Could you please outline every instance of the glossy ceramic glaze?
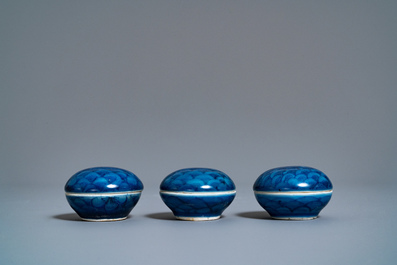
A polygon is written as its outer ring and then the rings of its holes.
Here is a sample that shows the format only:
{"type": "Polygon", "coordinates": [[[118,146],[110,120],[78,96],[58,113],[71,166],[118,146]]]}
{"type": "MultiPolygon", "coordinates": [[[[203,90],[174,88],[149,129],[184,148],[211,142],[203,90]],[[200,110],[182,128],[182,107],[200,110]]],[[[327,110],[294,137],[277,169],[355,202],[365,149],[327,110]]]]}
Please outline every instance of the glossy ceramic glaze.
{"type": "Polygon", "coordinates": [[[222,213],[232,202],[236,193],[235,185],[231,179],[224,173],[218,170],[205,168],[189,168],[176,171],[167,176],[160,185],[160,195],[165,204],[171,209],[177,219],[195,221],[212,220],[219,219],[222,213]]]}
{"type": "Polygon", "coordinates": [[[86,169],[78,172],[69,179],[65,186],[65,192],[67,200],[70,205],[83,220],[92,221],[114,221],[126,219],[139,200],[143,187],[142,182],[133,173],[123,169],[111,167],[96,167],[86,169]]]}
{"type": "Polygon", "coordinates": [[[267,171],[258,177],[253,187],[256,198],[260,205],[269,213],[272,218],[290,220],[305,220],[317,218],[321,210],[327,205],[331,198],[333,189],[332,183],[326,175],[319,170],[310,167],[296,166],[275,168],[267,171]]]}

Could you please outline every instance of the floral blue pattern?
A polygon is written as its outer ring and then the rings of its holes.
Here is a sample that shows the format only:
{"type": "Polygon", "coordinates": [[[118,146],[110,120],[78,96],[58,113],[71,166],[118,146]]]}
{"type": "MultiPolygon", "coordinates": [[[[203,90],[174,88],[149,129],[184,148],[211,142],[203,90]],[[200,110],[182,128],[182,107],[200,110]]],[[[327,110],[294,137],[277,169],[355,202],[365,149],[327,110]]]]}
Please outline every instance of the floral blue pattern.
{"type": "Polygon", "coordinates": [[[304,218],[311,219],[317,217],[321,210],[327,205],[331,198],[331,192],[326,194],[308,195],[298,195],[294,196],[288,195],[283,195],[255,194],[256,198],[261,206],[274,218],[283,219],[304,218]]]}
{"type": "Polygon", "coordinates": [[[211,217],[220,216],[225,209],[231,204],[236,194],[230,194],[211,196],[199,196],[201,195],[193,196],[182,196],[166,194],[160,194],[162,199],[177,217],[211,217]]]}
{"type": "Polygon", "coordinates": [[[297,166],[290,166],[284,167],[276,168],[269,170],[260,175],[256,181],[254,185],[254,190],[263,191],[302,191],[325,190],[329,190],[333,188],[332,184],[326,175],[322,172],[317,169],[309,167],[297,166]]]}
{"type": "Polygon", "coordinates": [[[259,204],[269,213],[271,217],[278,219],[300,219],[312,219],[316,218],[322,209],[327,205],[331,198],[333,186],[328,177],[321,171],[311,167],[295,166],[282,167],[269,170],[260,175],[253,185],[255,196],[259,204]]]}
{"type": "Polygon", "coordinates": [[[90,220],[101,219],[120,219],[128,216],[128,215],[137,203],[140,197],[140,192],[135,194],[129,194],[113,196],[89,196],[91,197],[83,196],[67,196],[67,199],[70,205],[78,214],[81,218],[90,220]]]}
{"type": "Polygon", "coordinates": [[[98,221],[108,221],[125,219],[137,203],[140,197],[143,186],[142,182],[133,173],[123,169],[111,167],[97,167],[86,169],[78,172],[71,177],[67,182],[65,186],[65,191],[67,200],[71,206],[81,218],[85,220],[98,221]]]}
{"type": "Polygon", "coordinates": [[[176,218],[184,220],[212,220],[220,218],[222,213],[232,202],[235,196],[235,185],[231,179],[224,173],[218,170],[205,168],[186,168],[174,172],[168,175],[162,182],[160,186],[160,195],[165,204],[172,210],[176,218]]]}
{"type": "Polygon", "coordinates": [[[206,168],[189,168],[176,171],[167,176],[163,181],[160,186],[160,190],[175,191],[195,191],[199,192],[220,191],[226,191],[235,190],[235,185],[231,179],[224,173],[218,170],[206,168]]]}
{"type": "Polygon", "coordinates": [[[142,182],[138,179],[136,175],[126,170],[118,168],[112,167],[96,167],[92,168],[89,168],[78,172],[71,177],[65,186],[65,192],[76,192],[93,193],[129,191],[142,190],[143,186],[142,182]]]}

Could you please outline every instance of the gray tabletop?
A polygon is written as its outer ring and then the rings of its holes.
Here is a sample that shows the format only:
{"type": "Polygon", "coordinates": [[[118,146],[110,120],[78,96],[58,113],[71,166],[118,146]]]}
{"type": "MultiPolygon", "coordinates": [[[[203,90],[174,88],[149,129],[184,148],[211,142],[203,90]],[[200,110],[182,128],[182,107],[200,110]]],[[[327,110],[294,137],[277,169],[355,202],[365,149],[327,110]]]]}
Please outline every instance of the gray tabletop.
{"type": "Polygon", "coordinates": [[[393,264],[396,254],[397,233],[394,224],[396,213],[393,202],[397,199],[394,187],[374,187],[370,188],[336,187],[330,203],[321,213],[319,218],[311,221],[279,221],[271,219],[267,213],[260,208],[248,186],[244,186],[239,189],[235,200],[219,220],[195,222],[176,220],[168,208],[164,205],[155,189],[149,189],[144,192],[138,204],[127,220],[114,222],[90,222],[82,221],[69,206],[60,187],[2,190],[2,199],[0,205],[2,210],[1,251],[1,260],[6,264],[87,264],[127,263],[132,264],[204,264],[241,264],[245,263],[254,264],[270,263],[275,264],[338,264],[346,262],[350,264],[393,264]]]}

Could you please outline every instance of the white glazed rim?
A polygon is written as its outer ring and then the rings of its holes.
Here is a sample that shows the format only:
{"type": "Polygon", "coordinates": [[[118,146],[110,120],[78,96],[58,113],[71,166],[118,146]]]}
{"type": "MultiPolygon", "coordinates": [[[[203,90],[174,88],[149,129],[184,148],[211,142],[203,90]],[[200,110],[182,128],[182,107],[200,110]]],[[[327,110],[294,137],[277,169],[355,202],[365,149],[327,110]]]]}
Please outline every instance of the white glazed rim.
{"type": "Polygon", "coordinates": [[[171,195],[190,196],[210,196],[225,195],[236,194],[236,190],[227,191],[209,192],[195,192],[177,191],[170,191],[160,190],[160,193],[163,194],[171,195]]]}
{"type": "Polygon", "coordinates": [[[271,216],[272,219],[281,220],[286,220],[297,221],[301,221],[317,219],[320,216],[316,215],[318,216],[308,217],[277,217],[271,216]]]}
{"type": "Polygon", "coordinates": [[[92,197],[111,196],[119,196],[132,194],[131,195],[139,194],[143,191],[141,190],[138,190],[136,191],[115,192],[110,192],[96,193],[90,192],[92,193],[81,193],[69,192],[65,192],[65,195],[68,196],[87,197],[92,197]]]}
{"type": "Polygon", "coordinates": [[[282,196],[287,195],[295,195],[293,196],[299,195],[303,196],[310,195],[329,194],[333,192],[332,188],[331,190],[312,191],[290,191],[286,192],[282,191],[254,191],[255,194],[262,195],[278,195],[282,196]]]}
{"type": "Polygon", "coordinates": [[[83,218],[81,217],[82,220],[92,222],[106,222],[119,221],[124,220],[128,218],[128,216],[124,216],[126,217],[116,218],[107,218],[95,219],[83,218]]]}
{"type": "Polygon", "coordinates": [[[217,216],[205,217],[188,217],[180,216],[176,216],[174,217],[180,220],[189,221],[209,221],[216,220],[221,218],[221,215],[217,216]]]}

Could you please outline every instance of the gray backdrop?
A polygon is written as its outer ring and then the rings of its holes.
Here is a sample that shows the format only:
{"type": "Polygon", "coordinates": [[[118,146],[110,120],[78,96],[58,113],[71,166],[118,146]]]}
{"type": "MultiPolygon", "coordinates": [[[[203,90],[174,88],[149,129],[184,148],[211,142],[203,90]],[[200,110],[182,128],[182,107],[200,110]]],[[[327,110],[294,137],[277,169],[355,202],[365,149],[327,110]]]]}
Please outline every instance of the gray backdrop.
{"type": "Polygon", "coordinates": [[[244,264],[284,264],[294,262],[302,264],[390,264],[396,257],[397,233],[392,220],[397,217],[395,206],[397,147],[397,1],[5,1],[0,2],[0,186],[0,264],[89,264],[93,263],[168,264],[244,264]],[[253,182],[264,170],[285,165],[305,165],[318,168],[329,176],[335,187],[333,199],[317,220],[302,222],[272,222],[256,202],[251,190],[253,182]],[[144,182],[145,192],[130,218],[122,222],[98,223],[80,222],[64,198],[63,186],[71,175],[80,170],[91,166],[115,166],[131,170],[144,182]],[[194,166],[215,168],[225,172],[236,182],[238,193],[234,203],[226,210],[222,219],[212,222],[183,222],[174,220],[158,195],[158,186],[165,176],[177,169],[194,166]]]}

